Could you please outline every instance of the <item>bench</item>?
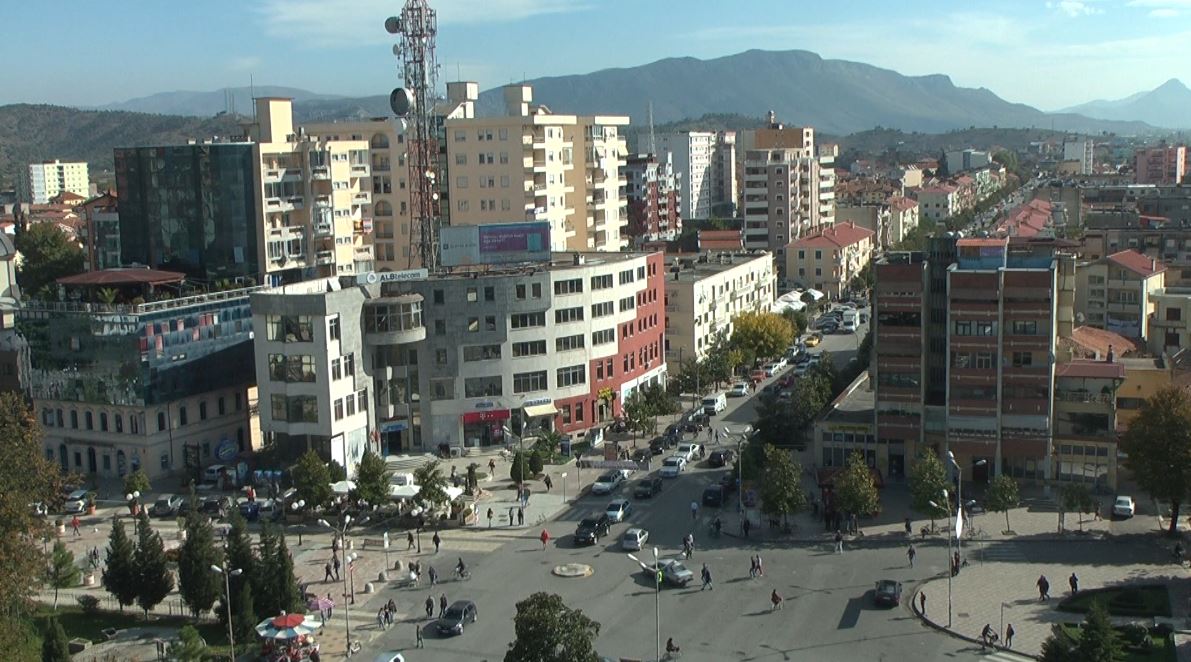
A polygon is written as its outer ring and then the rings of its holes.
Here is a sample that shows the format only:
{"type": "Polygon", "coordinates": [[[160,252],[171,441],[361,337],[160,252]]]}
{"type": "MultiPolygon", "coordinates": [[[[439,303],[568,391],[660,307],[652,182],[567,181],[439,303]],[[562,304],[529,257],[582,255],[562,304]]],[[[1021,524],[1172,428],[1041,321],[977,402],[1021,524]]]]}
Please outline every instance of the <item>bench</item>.
{"type": "Polygon", "coordinates": [[[380,538],[363,538],[362,545],[365,549],[371,547],[384,548],[385,544],[384,539],[380,538]]]}

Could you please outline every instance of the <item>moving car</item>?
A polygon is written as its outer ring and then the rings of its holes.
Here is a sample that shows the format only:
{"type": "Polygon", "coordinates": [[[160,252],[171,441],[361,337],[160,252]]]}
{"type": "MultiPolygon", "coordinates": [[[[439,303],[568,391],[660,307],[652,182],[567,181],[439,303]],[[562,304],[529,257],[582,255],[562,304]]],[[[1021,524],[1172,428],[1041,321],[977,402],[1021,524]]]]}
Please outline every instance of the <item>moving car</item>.
{"type": "Polygon", "coordinates": [[[641,499],[646,499],[651,498],[662,491],[663,483],[660,477],[653,476],[649,476],[640,481],[634,490],[634,497],[641,499]]]}
{"type": "Polygon", "coordinates": [[[682,456],[689,462],[690,461],[697,457],[701,449],[700,443],[684,443],[679,445],[674,454],[682,456]]]}
{"type": "Polygon", "coordinates": [[[582,519],[576,529],[574,536],[575,545],[588,544],[592,545],[597,544],[600,537],[608,535],[610,526],[610,521],[607,513],[601,513],[582,519]]]}
{"type": "Polygon", "coordinates": [[[649,444],[649,450],[654,455],[659,455],[663,453],[665,449],[665,437],[658,436],[651,440],[649,444]]]}
{"type": "Polygon", "coordinates": [[[221,478],[228,469],[225,465],[216,464],[207,467],[204,471],[203,478],[203,483],[214,484],[218,484],[221,478]]]}
{"type": "Polygon", "coordinates": [[[682,455],[673,455],[664,460],[659,471],[660,476],[666,478],[676,478],[685,468],[687,461],[682,455]]]}
{"type": "Polygon", "coordinates": [[[627,516],[631,513],[632,509],[630,502],[626,499],[617,499],[610,502],[606,508],[606,514],[610,522],[616,523],[624,521],[627,516]]]}
{"type": "Polygon", "coordinates": [[[894,580],[884,579],[876,582],[874,593],[874,604],[892,607],[899,606],[902,592],[902,584],[894,580]]]}
{"type": "Polygon", "coordinates": [[[615,471],[610,471],[603,474],[592,484],[591,489],[592,494],[609,494],[620,486],[626,477],[620,470],[615,471]]]}
{"type": "Polygon", "coordinates": [[[749,395],[750,388],[747,382],[736,382],[726,394],[730,397],[745,397],[749,395]]]}
{"type": "Polygon", "coordinates": [[[714,468],[723,467],[733,461],[735,454],[733,450],[727,449],[720,449],[712,452],[709,457],[709,466],[714,468]]]}
{"type": "Polygon", "coordinates": [[[1114,516],[1127,518],[1132,517],[1135,513],[1135,503],[1131,496],[1117,496],[1114,502],[1112,511],[1114,516]]]}
{"type": "Polygon", "coordinates": [[[724,393],[720,393],[704,398],[702,402],[704,415],[711,416],[719,413],[725,410],[727,406],[726,397],[724,393]]]}
{"type": "Polygon", "coordinates": [[[459,600],[450,605],[445,612],[436,622],[436,626],[439,633],[445,635],[455,635],[462,634],[465,624],[477,622],[478,615],[477,608],[474,602],[466,600],[459,600]]]}
{"type": "Polygon", "coordinates": [[[400,652],[392,651],[380,653],[374,657],[373,662],[406,662],[404,657],[400,652]]]}
{"type": "Polygon", "coordinates": [[[726,491],[722,484],[713,484],[706,487],[703,492],[702,497],[702,503],[706,506],[715,507],[719,507],[724,504],[726,491]]]}
{"type": "Polygon", "coordinates": [[[644,544],[648,541],[649,535],[648,531],[640,528],[630,528],[622,535],[621,542],[622,549],[631,551],[643,549],[644,544]]]}
{"type": "Polygon", "coordinates": [[[672,559],[668,560],[659,560],[657,567],[650,563],[645,564],[644,572],[651,583],[656,581],[657,571],[661,570],[663,583],[680,587],[685,586],[694,579],[694,574],[680,560],[672,559]]]}
{"type": "Polygon", "coordinates": [[[84,489],[79,489],[71,492],[65,497],[63,505],[63,512],[67,514],[75,514],[84,512],[86,505],[88,491],[84,489]]]}
{"type": "Polygon", "coordinates": [[[764,365],[761,369],[765,374],[766,378],[773,377],[780,368],[777,364],[773,363],[769,363],[764,365]]]}
{"type": "Polygon", "coordinates": [[[819,345],[821,341],[821,336],[817,334],[813,334],[807,337],[804,343],[806,347],[815,347],[819,345]]]}
{"type": "Polygon", "coordinates": [[[223,517],[235,506],[235,502],[231,497],[225,496],[208,496],[203,501],[201,507],[201,512],[217,517],[223,517]]]}
{"type": "Polygon", "coordinates": [[[168,517],[173,516],[181,505],[183,500],[181,496],[169,494],[164,494],[154,504],[151,509],[151,514],[156,517],[168,517]]]}

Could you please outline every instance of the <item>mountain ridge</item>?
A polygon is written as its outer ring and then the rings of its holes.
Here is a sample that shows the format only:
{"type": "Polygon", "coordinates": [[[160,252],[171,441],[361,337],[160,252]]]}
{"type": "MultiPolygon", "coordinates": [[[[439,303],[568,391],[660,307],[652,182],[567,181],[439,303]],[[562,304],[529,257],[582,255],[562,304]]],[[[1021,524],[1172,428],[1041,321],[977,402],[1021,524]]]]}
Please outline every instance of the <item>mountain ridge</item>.
{"type": "Polygon", "coordinates": [[[1191,90],[1179,78],[1171,78],[1154,89],[1138,92],[1123,98],[1112,100],[1099,99],[1065,109],[1061,112],[1071,112],[1105,120],[1118,120],[1129,118],[1142,121],[1157,127],[1172,129],[1191,129],[1191,90]]]}

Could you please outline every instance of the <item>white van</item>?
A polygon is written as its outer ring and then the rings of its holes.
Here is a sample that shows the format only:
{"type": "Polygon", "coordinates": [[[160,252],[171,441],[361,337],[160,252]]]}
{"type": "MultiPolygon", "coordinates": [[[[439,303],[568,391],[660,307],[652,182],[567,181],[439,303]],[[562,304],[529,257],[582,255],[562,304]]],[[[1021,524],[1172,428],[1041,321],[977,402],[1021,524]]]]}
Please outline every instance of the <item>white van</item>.
{"type": "Polygon", "coordinates": [[[207,467],[204,472],[203,482],[210,484],[218,484],[224,472],[227,468],[225,465],[217,464],[207,467]]]}
{"type": "Polygon", "coordinates": [[[717,414],[725,410],[727,406],[727,399],[725,394],[721,392],[715,395],[704,398],[702,402],[704,413],[709,416],[717,414]]]}
{"type": "Polygon", "coordinates": [[[854,333],[857,329],[857,321],[858,317],[856,311],[846,311],[843,316],[840,328],[841,331],[847,333],[854,333]]]}

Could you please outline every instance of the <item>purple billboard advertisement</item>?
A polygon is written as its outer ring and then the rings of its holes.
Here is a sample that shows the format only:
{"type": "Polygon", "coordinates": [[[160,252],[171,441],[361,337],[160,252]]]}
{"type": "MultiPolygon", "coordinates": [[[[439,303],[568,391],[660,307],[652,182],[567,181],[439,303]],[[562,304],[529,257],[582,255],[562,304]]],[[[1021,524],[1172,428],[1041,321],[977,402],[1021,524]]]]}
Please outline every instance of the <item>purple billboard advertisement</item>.
{"type": "Polygon", "coordinates": [[[444,227],[439,230],[440,248],[440,263],[446,267],[486,264],[501,264],[538,261],[548,261],[550,257],[550,224],[546,222],[521,222],[501,224],[444,227]]]}

